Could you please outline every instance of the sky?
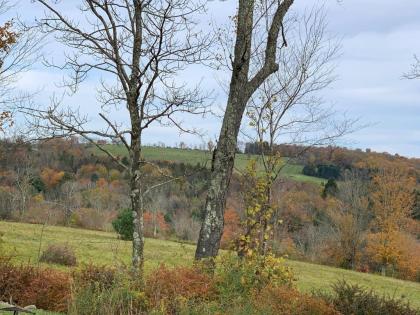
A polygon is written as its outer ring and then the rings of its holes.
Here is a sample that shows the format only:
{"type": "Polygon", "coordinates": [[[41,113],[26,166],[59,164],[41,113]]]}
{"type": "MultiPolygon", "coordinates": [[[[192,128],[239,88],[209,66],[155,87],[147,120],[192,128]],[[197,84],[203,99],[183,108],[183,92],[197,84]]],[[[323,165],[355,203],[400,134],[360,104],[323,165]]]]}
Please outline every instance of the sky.
{"type": "MultiPolygon", "coordinates": [[[[339,144],[354,148],[370,148],[376,151],[394,153],[411,157],[420,157],[420,80],[407,80],[402,78],[404,73],[408,71],[416,53],[420,54],[420,1],[416,0],[393,1],[373,0],[327,0],[323,1],[295,0],[293,11],[303,12],[306,8],[321,4],[325,5],[329,32],[340,39],[342,45],[341,54],[337,61],[336,73],[338,77],[337,81],[322,93],[327,103],[333,105],[336,111],[358,119],[365,127],[341,140],[339,144]]],[[[221,123],[220,119],[215,117],[185,117],[186,123],[199,126],[204,135],[204,139],[189,135],[180,135],[175,129],[158,127],[151,128],[146,135],[144,143],[162,142],[170,146],[181,141],[193,144],[217,138],[221,123]]],[[[63,93],[57,85],[64,74],[38,64],[21,76],[18,85],[21,89],[41,90],[36,97],[36,102],[46,104],[50,101],[52,95],[63,93]]],[[[215,73],[198,67],[189,71],[186,80],[203,81],[206,87],[214,91],[215,95],[214,107],[223,108],[226,102],[226,96],[218,84],[215,73]]],[[[99,77],[93,76],[86,80],[76,95],[66,99],[67,103],[86,108],[87,112],[93,114],[92,108],[97,104],[95,90],[99,82],[99,77]]],[[[207,17],[220,24],[226,23],[229,16],[234,15],[237,1],[232,0],[222,1],[208,1],[208,12],[207,17]]],[[[42,8],[28,0],[21,0],[15,9],[23,19],[29,21],[42,16],[42,8]]],[[[45,46],[48,54],[57,58],[62,57],[62,49],[50,40],[45,46]]],[[[75,0],[66,0],[64,5],[70,13],[79,1],[75,0]]],[[[113,114],[124,122],[126,114],[121,110],[113,114]]],[[[222,74],[224,80],[230,79],[228,74],[222,74]]]]}

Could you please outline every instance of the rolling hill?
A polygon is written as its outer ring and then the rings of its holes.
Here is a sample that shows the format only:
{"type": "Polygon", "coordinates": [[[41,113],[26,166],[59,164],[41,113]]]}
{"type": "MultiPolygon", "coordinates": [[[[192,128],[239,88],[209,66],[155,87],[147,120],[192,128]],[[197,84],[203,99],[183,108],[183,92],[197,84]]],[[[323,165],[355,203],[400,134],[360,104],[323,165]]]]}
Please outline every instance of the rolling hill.
{"type": "MultiPolygon", "coordinates": [[[[147,146],[143,148],[143,155],[146,160],[151,161],[168,161],[176,163],[183,163],[193,165],[199,164],[208,167],[211,165],[211,154],[207,151],[191,149],[167,148],[147,146]]],[[[326,181],[320,178],[303,175],[302,172],[303,166],[301,165],[289,163],[284,166],[281,173],[283,177],[299,181],[309,182],[319,184],[320,184],[326,181]]],[[[235,169],[238,172],[242,172],[246,167],[250,159],[254,159],[259,160],[259,156],[240,153],[236,154],[235,169]]],[[[127,151],[123,145],[117,145],[110,144],[102,146],[114,155],[123,157],[128,155],[127,151]]],[[[89,147],[92,153],[103,157],[106,154],[95,147],[89,147]]],[[[285,162],[287,161],[285,157],[285,162]]]]}

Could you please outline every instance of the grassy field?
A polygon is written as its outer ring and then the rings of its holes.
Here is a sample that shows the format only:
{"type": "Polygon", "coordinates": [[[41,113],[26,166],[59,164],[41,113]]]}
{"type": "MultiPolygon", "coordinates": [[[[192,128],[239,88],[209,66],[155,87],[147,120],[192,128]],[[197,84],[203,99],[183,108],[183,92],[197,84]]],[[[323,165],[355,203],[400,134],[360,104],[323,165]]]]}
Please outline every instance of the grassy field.
{"type": "MultiPolygon", "coordinates": [[[[43,232],[43,226],[0,221],[0,232],[4,233],[3,238],[4,242],[2,251],[14,255],[17,262],[29,262],[36,263],[40,246],[41,244],[41,251],[51,243],[69,243],[75,250],[79,263],[112,264],[130,264],[131,243],[118,240],[116,234],[112,233],[50,226],[45,227],[43,232]]],[[[380,276],[361,273],[301,262],[287,260],[287,262],[293,269],[296,275],[298,288],[304,291],[309,292],[315,289],[329,289],[330,284],[338,280],[342,279],[368,287],[379,293],[405,298],[413,305],[420,308],[420,284],[380,276]]],[[[168,241],[147,239],[145,251],[146,262],[145,264],[146,272],[150,272],[154,268],[163,263],[170,266],[192,264],[195,246],[168,241]]],[[[59,269],[65,269],[65,267],[53,266],[59,269]]]]}
{"type": "MultiPolygon", "coordinates": [[[[150,147],[143,147],[143,154],[145,159],[151,161],[167,161],[179,163],[184,163],[192,165],[200,164],[209,167],[211,163],[211,157],[210,153],[206,151],[185,149],[150,147]]],[[[302,172],[303,166],[294,164],[287,164],[283,169],[281,173],[283,177],[290,178],[299,181],[311,182],[313,183],[320,184],[326,180],[301,174],[302,172]]],[[[250,159],[258,159],[258,155],[236,154],[235,169],[239,172],[243,171],[246,167],[250,159]]],[[[127,151],[123,145],[104,145],[104,148],[110,151],[113,155],[120,156],[127,156],[127,151]]],[[[96,148],[91,147],[93,154],[104,155],[104,153],[96,148]]]]}

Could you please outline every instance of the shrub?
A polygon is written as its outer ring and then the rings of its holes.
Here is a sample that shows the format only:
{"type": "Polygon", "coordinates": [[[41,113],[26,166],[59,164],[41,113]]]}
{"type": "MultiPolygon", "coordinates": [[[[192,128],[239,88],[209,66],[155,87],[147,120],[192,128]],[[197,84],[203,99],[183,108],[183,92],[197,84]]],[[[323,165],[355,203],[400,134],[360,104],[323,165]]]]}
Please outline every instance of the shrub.
{"type": "Polygon", "coordinates": [[[259,290],[268,285],[277,286],[292,286],[293,280],[293,275],[290,269],[284,265],[284,260],[270,255],[264,256],[255,255],[245,258],[240,258],[234,254],[228,254],[221,257],[218,262],[217,285],[220,295],[228,300],[239,296],[248,295],[254,290],[259,290]]]}
{"type": "Polygon", "coordinates": [[[106,213],[100,211],[96,209],[90,208],[80,208],[73,212],[71,219],[71,226],[78,227],[86,229],[97,230],[103,230],[107,222],[107,218],[106,213]]]}
{"type": "Polygon", "coordinates": [[[338,311],[344,315],[351,315],[355,314],[360,315],[419,315],[419,311],[411,308],[409,304],[400,299],[388,296],[380,296],[357,285],[353,285],[343,281],[339,281],[333,285],[333,295],[327,295],[320,293],[318,293],[326,302],[332,304],[338,311]]]}
{"type": "Polygon", "coordinates": [[[52,263],[67,266],[74,266],[78,263],[73,249],[66,244],[53,244],[48,246],[48,248],[41,254],[40,261],[43,262],[52,263]]]}
{"type": "Polygon", "coordinates": [[[121,239],[126,240],[133,240],[134,225],[133,224],[133,217],[131,209],[123,209],[117,217],[112,223],[112,225],[114,229],[119,235],[121,239]]]}
{"type": "Polygon", "coordinates": [[[74,282],[72,288],[72,297],[68,312],[70,314],[84,315],[99,314],[115,314],[128,315],[141,314],[145,307],[144,294],[131,290],[130,283],[123,273],[114,268],[102,266],[87,265],[82,267],[81,269],[73,273],[74,282]]]}
{"type": "Polygon", "coordinates": [[[11,298],[17,305],[35,305],[39,308],[46,310],[58,312],[65,312],[67,309],[67,304],[70,297],[70,278],[68,274],[63,272],[51,269],[41,269],[26,265],[14,266],[10,259],[4,257],[0,259],[0,300],[7,301],[11,298]]]}
{"type": "Polygon", "coordinates": [[[119,280],[116,268],[105,266],[98,266],[90,264],[89,265],[85,265],[80,269],[74,272],[73,273],[73,278],[75,283],[80,287],[84,287],[93,285],[97,286],[102,289],[110,289],[116,281],[119,280]]]}
{"type": "Polygon", "coordinates": [[[265,314],[304,315],[339,315],[340,313],[331,305],[322,299],[303,294],[296,290],[286,286],[281,286],[277,287],[267,286],[253,296],[254,311],[258,311],[258,313],[265,314]]]}
{"type": "Polygon", "coordinates": [[[47,223],[50,225],[61,225],[65,223],[65,214],[63,210],[53,208],[52,206],[45,203],[34,203],[22,216],[16,213],[14,219],[18,221],[25,222],[33,224],[43,224],[47,223]]]}
{"type": "Polygon", "coordinates": [[[165,314],[178,314],[179,310],[183,308],[187,304],[194,304],[212,299],[215,295],[215,287],[212,278],[208,275],[202,272],[197,268],[180,267],[169,269],[162,264],[156,271],[147,278],[145,289],[145,293],[152,309],[160,309],[165,314]]]}

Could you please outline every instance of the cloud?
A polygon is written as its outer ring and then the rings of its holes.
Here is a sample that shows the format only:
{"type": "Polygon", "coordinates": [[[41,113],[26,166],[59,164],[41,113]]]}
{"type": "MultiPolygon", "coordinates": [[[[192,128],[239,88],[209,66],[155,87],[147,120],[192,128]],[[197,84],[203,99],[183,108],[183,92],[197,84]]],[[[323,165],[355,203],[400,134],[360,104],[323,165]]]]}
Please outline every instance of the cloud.
{"type": "MultiPolygon", "coordinates": [[[[312,1],[296,0],[294,6],[295,12],[301,12],[314,5],[325,4],[329,25],[328,30],[342,39],[343,53],[338,62],[337,72],[339,79],[331,89],[325,91],[325,98],[328,103],[333,103],[338,112],[347,112],[354,117],[360,117],[363,123],[370,123],[370,126],[348,137],[349,142],[355,147],[368,148],[411,156],[420,156],[420,111],[420,81],[410,81],[401,79],[403,73],[408,70],[414,53],[420,53],[420,0],[393,1],[373,0],[316,0],[312,1]]],[[[42,87],[42,92],[37,97],[38,102],[47,103],[52,93],[61,93],[55,84],[62,79],[62,74],[51,69],[46,69],[38,65],[36,69],[25,74],[18,83],[21,89],[35,89],[42,87]]],[[[65,98],[66,104],[73,104],[80,107],[93,117],[93,124],[100,124],[97,114],[97,105],[95,91],[99,81],[99,76],[92,76],[81,87],[80,91],[71,98],[65,98]]],[[[217,84],[214,73],[207,68],[195,67],[180,75],[179,79],[194,84],[201,81],[206,89],[214,91],[216,107],[225,106],[226,97],[217,84]]],[[[234,15],[237,1],[209,1],[207,14],[201,24],[207,32],[212,29],[208,24],[212,21],[220,25],[228,22],[229,16],[234,15]]],[[[179,133],[169,128],[152,127],[147,133],[146,143],[162,141],[171,144],[179,141],[179,133]]],[[[218,133],[221,120],[213,118],[201,119],[194,117],[184,118],[190,125],[198,123],[200,128],[205,130],[209,138],[214,138],[218,133]]],[[[34,16],[41,17],[43,12],[40,7],[28,2],[21,2],[19,13],[30,22],[34,16]]],[[[59,61],[63,54],[63,48],[50,40],[45,49],[59,61]]],[[[67,14],[71,16],[76,14],[75,7],[78,1],[63,1],[67,14]]],[[[111,111],[112,118],[122,121],[128,121],[125,109],[111,111]]],[[[183,135],[182,141],[200,143],[202,139],[183,135]]],[[[226,74],[226,81],[230,77],[226,74]]]]}

